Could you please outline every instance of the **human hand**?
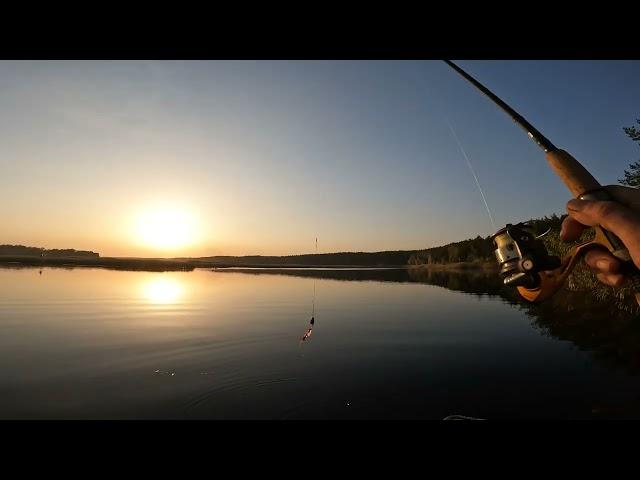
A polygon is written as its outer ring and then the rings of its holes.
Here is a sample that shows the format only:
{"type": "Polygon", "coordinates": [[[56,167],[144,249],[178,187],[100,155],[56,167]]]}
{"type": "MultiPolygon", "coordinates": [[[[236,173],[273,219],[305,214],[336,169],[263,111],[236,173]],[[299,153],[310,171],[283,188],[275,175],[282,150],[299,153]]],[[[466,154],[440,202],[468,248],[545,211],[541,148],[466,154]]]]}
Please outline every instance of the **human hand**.
{"type": "MultiPolygon", "coordinates": [[[[567,204],[568,217],[563,221],[560,234],[560,240],[567,242],[574,241],[578,239],[586,227],[599,225],[617,235],[627,248],[635,265],[640,268],[640,189],[615,185],[604,187],[613,197],[617,201],[596,201],[572,199],[567,204]]],[[[599,281],[607,285],[615,287],[621,286],[625,281],[625,276],[621,273],[622,263],[609,252],[603,249],[595,249],[588,252],[584,258],[586,263],[595,273],[599,281]]]]}

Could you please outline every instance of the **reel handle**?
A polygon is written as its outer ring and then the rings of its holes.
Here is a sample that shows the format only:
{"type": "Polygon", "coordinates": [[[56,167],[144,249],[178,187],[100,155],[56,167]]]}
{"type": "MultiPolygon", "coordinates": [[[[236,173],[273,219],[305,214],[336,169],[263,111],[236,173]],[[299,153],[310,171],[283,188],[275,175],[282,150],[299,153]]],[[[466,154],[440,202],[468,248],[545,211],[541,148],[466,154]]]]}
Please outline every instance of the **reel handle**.
{"type": "Polygon", "coordinates": [[[532,289],[521,286],[516,287],[519,293],[525,300],[532,302],[540,302],[549,298],[553,295],[560,289],[580,258],[591,249],[601,247],[595,239],[573,247],[566,256],[562,258],[560,267],[554,270],[545,271],[539,272],[540,282],[538,286],[532,289]]]}
{"type": "MultiPolygon", "coordinates": [[[[525,299],[531,302],[540,302],[549,298],[557,292],[562,286],[566,279],[582,256],[592,249],[606,247],[601,241],[603,229],[596,227],[596,237],[592,240],[576,246],[572,248],[568,254],[561,260],[561,266],[555,270],[539,272],[540,282],[537,288],[531,289],[521,286],[517,287],[519,294],[525,299]]],[[[640,304],[640,272],[633,262],[624,262],[622,272],[627,276],[635,296],[636,301],[640,304]]]]}

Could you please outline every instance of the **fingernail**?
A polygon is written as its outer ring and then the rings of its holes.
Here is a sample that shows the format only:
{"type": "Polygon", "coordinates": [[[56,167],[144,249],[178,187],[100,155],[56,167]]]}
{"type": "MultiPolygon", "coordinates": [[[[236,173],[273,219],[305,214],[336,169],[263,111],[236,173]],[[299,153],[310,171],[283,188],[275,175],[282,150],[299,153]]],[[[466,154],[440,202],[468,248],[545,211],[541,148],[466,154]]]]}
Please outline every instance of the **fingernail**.
{"type": "Polygon", "coordinates": [[[604,270],[608,270],[609,264],[610,263],[606,260],[598,260],[596,263],[596,267],[599,269],[604,270]]]}
{"type": "Polygon", "coordinates": [[[583,209],[585,200],[573,199],[567,203],[567,209],[569,210],[576,211],[580,211],[583,209]]]}

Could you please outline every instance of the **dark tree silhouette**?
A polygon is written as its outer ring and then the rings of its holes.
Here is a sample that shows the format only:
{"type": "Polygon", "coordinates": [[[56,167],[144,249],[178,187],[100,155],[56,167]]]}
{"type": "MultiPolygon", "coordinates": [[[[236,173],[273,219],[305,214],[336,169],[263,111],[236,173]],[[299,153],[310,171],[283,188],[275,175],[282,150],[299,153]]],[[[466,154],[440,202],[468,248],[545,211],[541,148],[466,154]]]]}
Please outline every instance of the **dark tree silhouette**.
{"type": "MultiPolygon", "coordinates": [[[[621,184],[633,187],[640,187],[640,160],[630,164],[628,170],[624,169],[624,179],[618,179],[621,184]]],[[[623,129],[625,133],[632,141],[640,143],[640,130],[634,126],[629,127],[624,127],[623,129]]],[[[635,121],[640,125],[640,118],[635,121]]]]}

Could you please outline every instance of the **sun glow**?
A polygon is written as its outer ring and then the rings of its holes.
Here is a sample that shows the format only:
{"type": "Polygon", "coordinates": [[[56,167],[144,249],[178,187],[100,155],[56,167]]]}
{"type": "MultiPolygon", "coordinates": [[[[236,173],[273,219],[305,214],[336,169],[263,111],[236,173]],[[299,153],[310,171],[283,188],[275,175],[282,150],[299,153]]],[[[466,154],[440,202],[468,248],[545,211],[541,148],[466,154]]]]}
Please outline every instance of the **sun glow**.
{"type": "Polygon", "coordinates": [[[192,245],[196,242],[197,230],[194,216],[187,211],[176,207],[162,207],[144,211],[137,217],[135,235],[137,240],[144,245],[159,250],[174,250],[192,245]]]}
{"type": "Polygon", "coordinates": [[[183,293],[183,288],[179,281],[178,281],[173,278],[160,277],[158,278],[154,278],[143,285],[142,289],[144,297],[152,304],[156,304],[163,305],[176,303],[179,300],[183,293]]]}

